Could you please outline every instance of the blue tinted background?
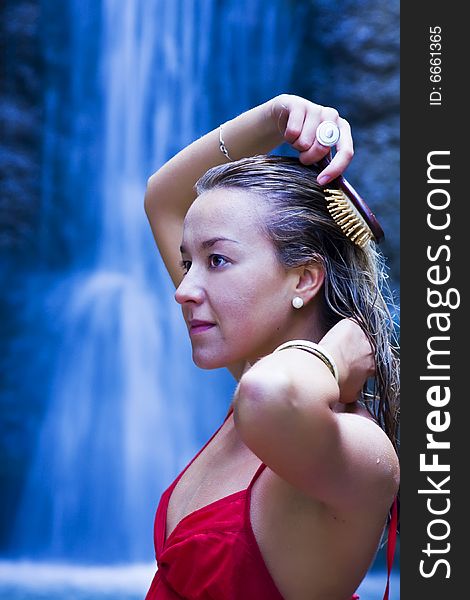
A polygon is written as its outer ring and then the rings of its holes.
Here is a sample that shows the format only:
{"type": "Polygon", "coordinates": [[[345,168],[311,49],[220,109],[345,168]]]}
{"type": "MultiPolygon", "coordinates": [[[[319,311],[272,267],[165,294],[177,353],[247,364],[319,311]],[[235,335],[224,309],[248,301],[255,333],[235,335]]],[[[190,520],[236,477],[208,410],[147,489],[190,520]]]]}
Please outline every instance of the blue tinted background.
{"type": "MultiPolygon", "coordinates": [[[[336,106],[352,125],[357,155],[346,175],[368,201],[387,234],[383,249],[389,260],[392,287],[398,292],[399,204],[399,3],[374,1],[238,0],[35,0],[8,0],[1,5],[2,89],[0,97],[4,133],[0,156],[2,189],[1,344],[0,424],[1,444],[0,596],[7,598],[142,598],[152,574],[154,512],[161,493],[222,421],[234,389],[234,380],[225,370],[201,371],[192,364],[187,332],[173,297],[173,287],[157,252],[142,208],[147,177],[183,146],[238,113],[283,92],[300,94],[320,103],[336,106]]],[[[382,551],[360,591],[362,599],[382,598],[385,581],[382,551]]],[[[392,599],[398,598],[398,580],[394,580],[392,599]]],[[[393,572],[398,577],[398,558],[393,572]]]]}

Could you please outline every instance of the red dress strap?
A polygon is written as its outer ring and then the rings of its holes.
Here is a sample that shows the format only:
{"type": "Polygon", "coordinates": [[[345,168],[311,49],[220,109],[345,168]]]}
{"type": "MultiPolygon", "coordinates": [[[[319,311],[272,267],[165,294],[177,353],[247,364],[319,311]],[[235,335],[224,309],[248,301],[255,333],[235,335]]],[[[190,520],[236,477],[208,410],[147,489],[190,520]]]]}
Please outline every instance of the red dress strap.
{"type": "Polygon", "coordinates": [[[170,497],[175,487],[186,471],[217,435],[233,411],[233,407],[231,406],[223,422],[210,438],[190,461],[177,476],[171,484],[163,493],[159,504],[157,510],[154,522],[154,531],[155,547],[157,560],[163,549],[165,544],[166,526],[166,515],[170,497]]]}
{"type": "Polygon", "coordinates": [[[398,505],[397,498],[395,498],[392,507],[391,514],[391,518],[389,526],[387,546],[387,583],[385,591],[383,600],[389,600],[390,578],[395,553],[397,533],[398,517],[398,505]]]}

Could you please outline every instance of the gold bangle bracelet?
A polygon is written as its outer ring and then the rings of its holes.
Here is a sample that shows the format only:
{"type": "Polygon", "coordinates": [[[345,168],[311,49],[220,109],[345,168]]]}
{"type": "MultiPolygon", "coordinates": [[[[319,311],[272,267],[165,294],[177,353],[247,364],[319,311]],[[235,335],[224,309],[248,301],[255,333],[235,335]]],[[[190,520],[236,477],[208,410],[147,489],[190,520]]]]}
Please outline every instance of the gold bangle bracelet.
{"type": "Polygon", "coordinates": [[[339,381],[339,376],[337,367],[331,355],[320,345],[308,340],[292,340],[282,344],[274,350],[274,352],[290,348],[294,348],[306,351],[320,359],[328,368],[338,383],[339,381]]]}

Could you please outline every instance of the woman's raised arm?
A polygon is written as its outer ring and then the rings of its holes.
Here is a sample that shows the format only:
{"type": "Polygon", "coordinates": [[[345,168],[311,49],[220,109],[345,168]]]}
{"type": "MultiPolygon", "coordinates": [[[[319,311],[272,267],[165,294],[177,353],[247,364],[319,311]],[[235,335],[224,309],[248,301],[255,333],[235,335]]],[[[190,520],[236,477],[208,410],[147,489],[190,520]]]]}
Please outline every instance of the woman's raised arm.
{"type": "MultiPolygon", "coordinates": [[[[319,176],[318,182],[323,185],[344,171],[354,154],[349,124],[339,116],[335,109],[318,105],[297,96],[283,94],[240,115],[224,124],[222,132],[225,145],[232,160],[267,153],[284,141],[290,143],[299,153],[299,160],[305,164],[312,164],[327,155],[330,149],[316,142],[315,134],[319,123],[325,120],[336,121],[341,133],[335,157],[319,176]]],[[[149,178],[145,198],[145,208],[154,237],[168,272],[176,287],[181,283],[183,272],[179,266],[180,256],[179,249],[182,237],[184,217],[195,198],[194,184],[208,169],[229,160],[220,149],[219,127],[183,149],[149,178]]]]}
{"type": "MultiPolygon", "coordinates": [[[[195,198],[194,186],[198,179],[210,168],[228,161],[219,148],[219,129],[217,128],[186,147],[165,164],[149,178],[145,199],[145,208],[155,240],[167,269],[177,288],[184,274],[178,263],[181,258],[179,248],[181,243],[184,217],[195,198]]],[[[270,118],[269,103],[258,106],[223,125],[223,137],[232,159],[267,152],[282,142],[282,136],[270,118]]]]}

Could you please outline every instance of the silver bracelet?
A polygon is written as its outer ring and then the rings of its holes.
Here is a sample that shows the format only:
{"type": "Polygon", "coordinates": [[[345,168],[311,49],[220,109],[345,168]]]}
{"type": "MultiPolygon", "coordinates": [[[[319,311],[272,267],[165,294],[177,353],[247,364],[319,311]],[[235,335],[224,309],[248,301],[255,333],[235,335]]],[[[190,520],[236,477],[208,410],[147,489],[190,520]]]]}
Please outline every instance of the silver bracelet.
{"type": "Polygon", "coordinates": [[[308,340],[292,340],[282,344],[274,350],[274,352],[286,349],[291,347],[309,352],[321,360],[328,368],[338,383],[339,381],[339,376],[337,367],[331,355],[321,346],[308,340]]]}
{"type": "Polygon", "coordinates": [[[220,125],[219,128],[219,148],[220,150],[225,156],[228,160],[232,161],[232,159],[229,154],[222,136],[222,125],[220,125]]]}

